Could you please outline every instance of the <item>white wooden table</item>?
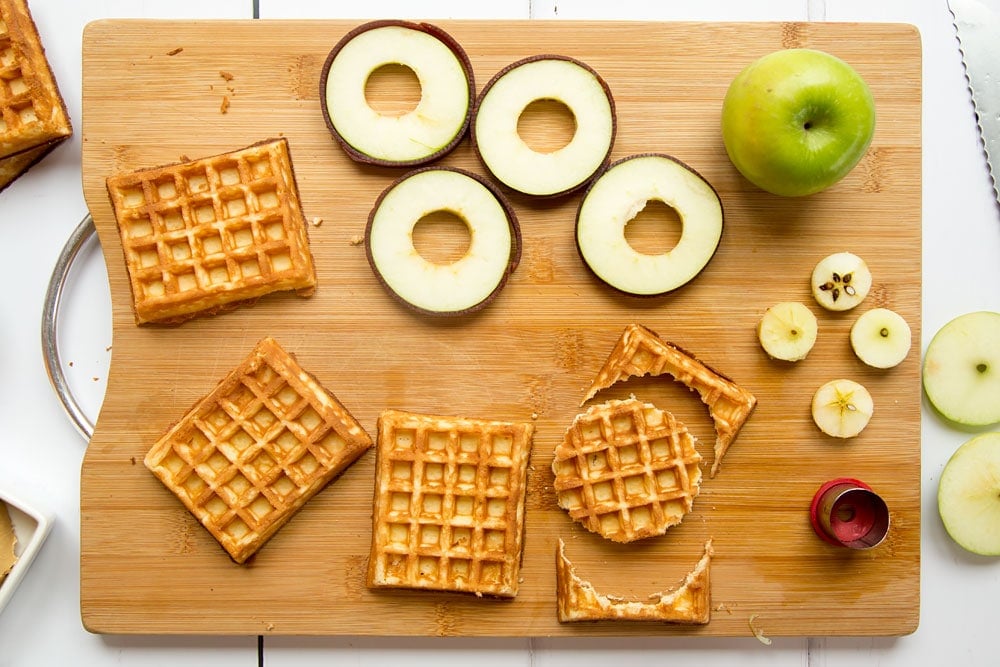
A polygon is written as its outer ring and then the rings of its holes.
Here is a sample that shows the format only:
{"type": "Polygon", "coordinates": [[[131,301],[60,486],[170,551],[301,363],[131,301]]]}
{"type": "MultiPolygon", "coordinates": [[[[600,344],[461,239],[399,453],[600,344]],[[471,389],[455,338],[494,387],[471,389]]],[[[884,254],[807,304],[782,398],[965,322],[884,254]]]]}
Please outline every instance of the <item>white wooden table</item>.
{"type": "MultiPolygon", "coordinates": [[[[708,667],[741,663],[745,665],[996,665],[996,602],[1000,597],[1000,559],[975,558],[954,546],[944,533],[935,507],[936,481],[947,458],[969,435],[946,426],[927,408],[922,419],[923,494],[921,623],[914,635],[898,638],[777,638],[767,647],[752,638],[708,639],[475,640],[267,637],[260,652],[257,637],[128,637],[90,635],[82,628],[79,612],[79,473],[85,444],[64,414],[46,378],[39,335],[43,298],[55,262],[65,242],[86,211],[80,186],[81,112],[81,30],[88,21],[103,17],[251,18],[256,10],[260,18],[495,18],[574,19],[887,21],[912,23],[921,30],[923,49],[923,342],[952,317],[975,309],[1000,310],[1000,208],[994,202],[946,0],[774,0],[766,3],[737,0],[420,0],[370,0],[354,3],[313,0],[144,0],[29,0],[76,128],[75,136],[0,196],[0,238],[4,239],[0,281],[6,288],[0,309],[0,447],[0,487],[52,514],[56,527],[0,620],[0,667],[27,665],[182,664],[232,666],[376,665],[404,661],[412,665],[575,665],[651,662],[708,667]]],[[[87,413],[96,418],[111,357],[110,305],[104,263],[95,243],[90,243],[76,261],[63,301],[60,337],[67,378],[87,413]]]]}

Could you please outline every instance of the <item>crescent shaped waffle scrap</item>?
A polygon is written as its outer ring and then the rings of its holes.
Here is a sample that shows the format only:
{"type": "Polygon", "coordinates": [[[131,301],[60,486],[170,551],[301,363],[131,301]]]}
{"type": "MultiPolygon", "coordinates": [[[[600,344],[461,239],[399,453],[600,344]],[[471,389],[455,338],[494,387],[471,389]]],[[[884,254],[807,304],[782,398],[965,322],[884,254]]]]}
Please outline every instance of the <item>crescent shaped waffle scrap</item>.
{"type": "Polygon", "coordinates": [[[238,564],[254,554],[310,499],[372,446],[372,440],[347,409],[272,338],[263,338],[245,360],[151,447],[143,463],[186,506],[238,564]]]}
{"type": "Polygon", "coordinates": [[[287,141],[283,138],[264,141],[230,153],[108,177],[106,185],[118,225],[130,286],[136,323],[177,323],[198,315],[208,315],[255,301],[259,297],[277,291],[294,290],[304,297],[312,293],[317,282],[287,141]]]}
{"type": "Polygon", "coordinates": [[[553,485],[559,505],[587,529],[615,542],[624,543],[664,534],[668,528],[681,522],[690,511],[700,488],[702,458],[695,449],[695,439],[684,425],[671,414],[647,403],[631,398],[594,405],[574,419],[563,440],[556,448],[552,467],[555,477],[553,485]]]}
{"type": "Polygon", "coordinates": [[[591,399],[600,391],[631,377],[669,375],[699,394],[703,403],[707,405],[715,426],[716,439],[710,477],[715,476],[727,451],[756,406],[757,399],[753,394],[673,343],[662,340],[655,332],[641,325],[631,324],[625,330],[596,377],[581,404],[591,399]]]}
{"type": "Polygon", "coordinates": [[[587,621],[613,620],[622,621],[649,621],[696,625],[708,624],[711,617],[710,564],[713,553],[712,540],[706,542],[702,556],[694,568],[687,575],[683,583],[675,589],[650,595],[648,601],[635,601],[618,596],[599,593],[590,582],[581,578],[566,555],[564,541],[560,539],[556,555],[557,595],[557,606],[558,620],[563,623],[587,621]]]}
{"type": "Polygon", "coordinates": [[[72,134],[71,122],[45,54],[37,29],[25,0],[0,0],[0,192],[72,134]]]}
{"type": "Polygon", "coordinates": [[[387,409],[378,419],[378,435],[372,544],[367,573],[367,586],[374,588],[407,588],[462,592],[508,598],[517,596],[523,543],[526,472],[534,429],[533,424],[427,415],[387,409]]]}

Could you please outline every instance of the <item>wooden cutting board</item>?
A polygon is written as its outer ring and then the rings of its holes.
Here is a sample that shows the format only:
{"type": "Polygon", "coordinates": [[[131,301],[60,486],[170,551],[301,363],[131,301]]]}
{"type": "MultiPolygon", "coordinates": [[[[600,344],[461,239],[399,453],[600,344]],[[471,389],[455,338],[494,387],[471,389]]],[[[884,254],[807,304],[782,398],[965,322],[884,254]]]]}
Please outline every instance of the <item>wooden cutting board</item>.
{"type": "MultiPolygon", "coordinates": [[[[358,242],[374,199],[401,172],[351,163],[329,136],[319,109],[319,72],[328,50],[357,22],[305,21],[164,22],[111,20],[88,25],[83,41],[83,165],[85,194],[103,245],[112,291],[114,340],[107,394],[81,473],[81,610],[86,628],[103,633],[575,636],[588,635],[793,635],[896,635],[912,632],[918,624],[920,523],[921,63],[919,34],[912,26],[888,24],[440,21],[469,52],[480,88],[500,67],[522,57],[547,51],[575,56],[595,67],[611,86],[619,113],[614,158],[645,151],[668,152],[695,167],[720,191],[726,213],[725,233],[715,258],[695,281],[670,296],[652,299],[625,298],[595,281],[582,266],[572,239],[577,196],[541,203],[512,195],[523,232],[523,261],[499,298],[477,316],[443,320],[416,316],[398,306],[375,280],[358,242]],[[429,592],[373,592],[365,587],[374,468],[372,451],[307,504],[246,566],[235,565],[204,530],[141,464],[150,445],[266,335],[273,335],[346,404],[371,434],[383,408],[534,421],[537,430],[530,466],[521,590],[513,602],[429,592]],[[253,307],[172,327],[135,326],[121,249],[103,181],[112,173],[229,151],[275,135],[289,140],[307,219],[323,220],[309,231],[321,286],[311,299],[272,294],[253,307]],[[760,403],[713,480],[706,477],[692,514],[663,537],[617,546],[585,531],[556,506],[550,460],[590,383],[627,323],[646,324],[755,392],[760,403]],[[783,199],[755,190],[727,160],[719,132],[720,105],[728,84],[744,64],[772,50],[798,46],[823,48],[853,63],[873,88],[878,114],[877,134],[863,162],[838,186],[809,198],[783,199]],[[559,537],[580,574],[604,592],[639,597],[676,586],[696,562],[706,538],[714,538],[712,621],[705,627],[618,623],[561,625],[556,621],[554,562],[559,537]],[[883,545],[861,552],[830,546],[815,536],[808,519],[809,501],[822,482],[841,476],[860,478],[882,495],[891,510],[892,530],[883,545]],[[820,319],[820,340],[807,360],[793,365],[772,362],[759,349],[753,327],[767,305],[796,298],[812,306],[820,319]],[[873,306],[890,306],[909,320],[916,344],[904,364],[887,372],[867,369],[852,355],[847,334],[857,313],[873,306]],[[861,437],[843,443],[822,435],[810,420],[809,399],[820,383],[846,376],[868,385],[876,403],[875,417],[861,437]],[[811,301],[807,279],[817,259],[845,249],[868,259],[876,284],[860,311],[825,313],[811,301]]],[[[711,464],[712,423],[695,394],[663,378],[631,381],[603,396],[635,395],[676,413],[698,437],[706,468],[711,464]]],[[[677,229],[664,210],[654,210],[635,224],[636,245],[677,229]]],[[[531,130],[543,138],[562,131],[557,112],[540,110],[531,130]]],[[[443,161],[483,174],[467,141],[443,161]]],[[[427,224],[425,250],[452,242],[450,226],[427,224]]],[[[406,94],[390,78],[389,96],[406,94]]]]}

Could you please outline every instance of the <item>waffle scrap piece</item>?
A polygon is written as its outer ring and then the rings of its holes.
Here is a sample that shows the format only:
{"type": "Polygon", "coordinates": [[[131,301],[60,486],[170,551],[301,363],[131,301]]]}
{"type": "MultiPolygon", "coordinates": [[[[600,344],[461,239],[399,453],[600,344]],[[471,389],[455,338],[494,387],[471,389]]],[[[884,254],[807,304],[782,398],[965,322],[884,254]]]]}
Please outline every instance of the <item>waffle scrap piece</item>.
{"type": "Polygon", "coordinates": [[[0,0],[0,192],[8,185],[72,134],[71,122],[28,7],[26,0],[0,0]]]}
{"type": "Polygon", "coordinates": [[[174,426],[148,451],[144,463],[210,532],[237,563],[244,563],[306,502],[373,445],[372,440],[347,409],[296,362],[273,338],[263,338],[249,356],[174,426]]]}
{"type": "Polygon", "coordinates": [[[630,377],[669,375],[698,393],[708,408],[716,429],[716,439],[710,477],[716,476],[722,459],[755,407],[757,400],[753,394],[676,345],[662,340],[656,333],[641,325],[631,324],[625,330],[589,389],[582,403],[594,397],[596,393],[630,377]]]}
{"type": "Polygon", "coordinates": [[[703,555],[678,588],[649,595],[649,601],[633,601],[619,596],[600,594],[590,582],[578,576],[573,565],[565,553],[565,543],[560,538],[556,558],[558,620],[562,623],[584,621],[614,620],[629,621],[652,621],[685,624],[707,624],[711,619],[710,597],[710,565],[713,552],[711,539],[705,543],[703,555]]]}
{"type": "Polygon", "coordinates": [[[534,429],[532,424],[425,415],[387,409],[379,418],[372,547],[367,572],[367,586],[375,588],[411,588],[463,592],[509,598],[516,597],[523,541],[526,470],[534,429]]]}
{"type": "Polygon", "coordinates": [[[695,439],[684,425],[671,414],[647,403],[631,398],[594,405],[574,419],[561,444],[556,448],[552,468],[555,475],[554,487],[559,505],[587,529],[615,542],[628,542],[664,534],[668,528],[681,522],[692,507],[694,498],[699,494],[701,480],[700,457],[695,448],[695,439]]]}
{"type": "Polygon", "coordinates": [[[109,177],[107,187],[118,225],[128,272],[136,324],[152,322],[176,323],[197,315],[207,315],[244,304],[274,291],[295,290],[304,296],[312,293],[317,282],[287,140],[273,139],[221,155],[109,177]]]}

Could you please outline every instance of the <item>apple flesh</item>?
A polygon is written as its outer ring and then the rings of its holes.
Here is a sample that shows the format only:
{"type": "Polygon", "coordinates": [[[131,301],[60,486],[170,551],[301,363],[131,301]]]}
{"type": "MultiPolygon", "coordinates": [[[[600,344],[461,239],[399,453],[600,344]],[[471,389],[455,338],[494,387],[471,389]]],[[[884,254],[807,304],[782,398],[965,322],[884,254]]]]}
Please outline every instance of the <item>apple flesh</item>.
{"type": "Polygon", "coordinates": [[[496,188],[483,178],[460,169],[441,167],[423,167],[403,176],[383,191],[370,214],[364,238],[367,258],[374,273],[386,289],[403,304],[418,312],[435,315],[462,315],[480,310],[496,297],[519,262],[521,249],[520,229],[513,209],[496,188]],[[413,229],[420,220],[437,211],[451,212],[468,226],[470,243],[465,255],[453,262],[434,262],[423,257],[414,246],[413,229]]]}
{"type": "Polygon", "coordinates": [[[510,64],[495,75],[486,85],[476,101],[471,128],[472,141],[479,158],[494,178],[511,189],[524,194],[540,197],[554,197],[570,193],[582,187],[606,164],[616,133],[615,107],[609,87],[600,75],[585,63],[567,56],[547,55],[530,57],[510,64]],[[568,144],[551,152],[534,151],[518,134],[518,120],[529,105],[539,100],[554,100],[566,106],[574,117],[575,131],[568,144]]]}
{"type": "Polygon", "coordinates": [[[1000,313],[981,311],[964,314],[947,323],[934,336],[926,349],[922,372],[923,386],[928,399],[941,415],[956,423],[969,426],[985,426],[1000,422],[1000,313]]]}
{"type": "Polygon", "coordinates": [[[873,137],[876,117],[874,100],[866,82],[848,63],[828,53],[812,49],[787,49],[765,55],[742,70],[729,86],[722,108],[722,136],[729,157],[739,172],[758,188],[782,196],[802,196],[819,192],[837,183],[853,169],[865,154],[873,137]]]}
{"type": "Polygon", "coordinates": [[[947,533],[960,546],[973,553],[989,556],[1000,556],[1000,432],[980,434],[960,446],[945,465],[940,478],[937,497],[939,513],[947,533]]]}
{"type": "Polygon", "coordinates": [[[584,195],[578,209],[576,224],[576,240],[579,253],[585,264],[600,280],[622,292],[638,296],[653,296],[668,293],[686,284],[701,272],[715,254],[723,231],[723,208],[717,192],[698,172],[671,156],[660,154],[641,154],[624,158],[612,164],[594,180],[584,195]],[[624,235],[627,224],[652,200],[660,201],[674,209],[682,220],[681,237],[673,248],[662,254],[645,254],[634,249],[624,235]]]}
{"type": "Polygon", "coordinates": [[[348,155],[357,162],[387,166],[414,166],[424,164],[445,155],[456,147],[468,129],[475,92],[473,70],[467,54],[448,33],[430,24],[388,20],[367,23],[356,28],[343,37],[330,52],[321,71],[320,94],[322,111],[327,127],[348,155]],[[370,106],[366,97],[366,86],[371,75],[384,65],[401,64],[414,72],[421,86],[421,97],[415,108],[401,115],[383,115],[370,106]]]}

